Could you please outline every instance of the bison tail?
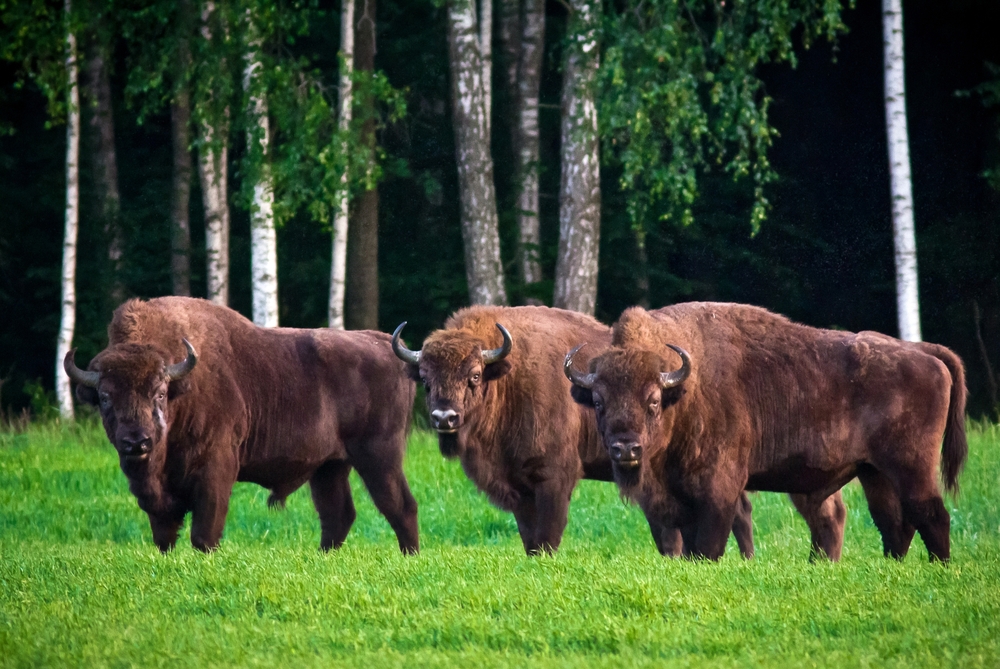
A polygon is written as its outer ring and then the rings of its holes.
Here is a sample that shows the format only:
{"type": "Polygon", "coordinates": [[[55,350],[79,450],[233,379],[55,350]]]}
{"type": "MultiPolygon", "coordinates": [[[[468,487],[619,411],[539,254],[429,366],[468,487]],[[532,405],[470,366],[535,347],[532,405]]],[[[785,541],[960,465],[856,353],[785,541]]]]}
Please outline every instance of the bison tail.
{"type": "Polygon", "coordinates": [[[959,489],[958,478],[967,458],[968,448],[965,425],[966,388],[964,366],[960,358],[949,349],[943,346],[931,344],[922,344],[926,352],[942,361],[949,370],[952,380],[948,416],[945,432],[942,454],[942,473],[946,489],[953,494],[957,494],[959,489]]]}

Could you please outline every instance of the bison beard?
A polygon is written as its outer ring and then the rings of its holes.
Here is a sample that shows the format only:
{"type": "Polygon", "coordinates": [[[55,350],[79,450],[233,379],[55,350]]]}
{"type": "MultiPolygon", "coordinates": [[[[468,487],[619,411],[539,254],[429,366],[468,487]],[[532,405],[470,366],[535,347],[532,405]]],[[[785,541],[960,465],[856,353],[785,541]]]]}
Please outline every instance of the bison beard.
{"type": "Polygon", "coordinates": [[[122,469],[141,508],[148,514],[155,544],[165,552],[174,546],[185,515],[192,512],[191,541],[196,548],[207,551],[219,546],[232,489],[236,481],[253,481],[273,491],[268,504],[282,505],[285,498],[308,481],[322,528],[321,546],[324,550],[341,546],[356,516],[348,478],[351,468],[356,469],[376,505],[395,531],[401,551],[409,553],[419,550],[415,503],[401,468],[414,390],[402,364],[393,356],[390,337],[382,333],[258,328],[233,310],[190,298],[168,297],[148,301],[130,300],[117,309],[109,328],[109,346],[91,361],[88,372],[77,369],[70,353],[64,362],[82,400],[99,406],[107,436],[119,453],[122,469]]]}
{"type": "Polygon", "coordinates": [[[954,492],[967,452],[964,425],[965,387],[961,359],[941,345],[903,342],[874,332],[851,333],[810,328],[758,308],[735,304],[687,303],[650,312],[637,308],[628,309],[614,326],[612,346],[591,361],[588,375],[572,368],[572,350],[564,368],[574,383],[573,398],[594,409],[604,445],[635,444],[642,452],[639,472],[614,467],[622,491],[647,511],[666,512],[682,528],[685,544],[697,557],[720,558],[744,488],[789,492],[802,515],[827,520],[811,524],[814,553],[843,528],[844,511],[838,490],[855,475],[860,478],[874,522],[882,534],[885,555],[905,556],[915,531],[920,533],[932,561],[950,558],[949,519],[937,483],[937,464],[940,457],[946,486],[954,492]],[[690,374],[676,374],[676,356],[667,347],[679,354],[690,374]],[[673,387],[666,381],[684,376],[673,387]]]}

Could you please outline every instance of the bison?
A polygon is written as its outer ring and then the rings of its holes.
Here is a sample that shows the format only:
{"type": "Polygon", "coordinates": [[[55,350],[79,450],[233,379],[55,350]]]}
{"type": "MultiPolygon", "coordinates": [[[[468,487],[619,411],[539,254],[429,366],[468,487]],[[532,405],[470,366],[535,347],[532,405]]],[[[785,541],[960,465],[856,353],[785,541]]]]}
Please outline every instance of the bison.
{"type": "Polygon", "coordinates": [[[962,361],[947,348],[933,344],[907,343],[873,332],[854,333],[810,328],[754,306],[714,303],[686,303],[648,312],[640,308],[627,309],[613,327],[612,346],[590,361],[588,374],[573,366],[573,350],[566,356],[565,367],[575,401],[594,409],[602,438],[612,460],[615,479],[624,495],[638,502],[645,512],[680,527],[683,539],[694,555],[715,559],[721,556],[743,489],[800,493],[812,504],[820,504],[855,476],[860,479],[886,555],[903,558],[917,530],[933,561],[950,559],[949,518],[936,479],[939,460],[946,487],[954,492],[968,451],[964,427],[965,385],[962,361]]]}
{"type": "MultiPolygon", "coordinates": [[[[420,351],[409,351],[399,339],[405,322],[393,333],[393,350],[409,365],[410,373],[425,384],[431,425],[437,431],[440,450],[447,457],[459,457],[466,474],[495,505],[514,514],[525,551],[530,555],[557,550],[566,524],[571,493],[581,478],[612,481],[612,463],[602,444],[592,412],[576,405],[568,395],[570,384],[560,371],[566,346],[583,338],[594,343],[590,350],[595,353],[611,342],[611,330],[589,316],[559,309],[530,307],[472,307],[458,311],[447,321],[444,328],[429,335],[420,351]]],[[[646,515],[657,547],[662,554],[677,555],[682,550],[680,533],[657,517],[646,515]]],[[[753,554],[751,506],[745,495],[731,525],[742,553],[747,557],[753,554]]],[[[834,506],[805,510],[810,526],[834,528],[824,536],[824,548],[839,551],[840,534],[836,527],[834,506]]]]}
{"type": "Polygon", "coordinates": [[[251,481],[271,490],[269,505],[283,504],[285,498],[308,480],[321,525],[321,548],[327,550],[341,546],[356,516],[348,476],[352,467],[358,471],[374,502],[394,530],[403,553],[418,551],[417,507],[401,468],[415,387],[392,352],[390,337],[379,332],[259,328],[233,310],[198,299],[168,296],[147,301],[131,300],[118,307],[109,326],[109,346],[93,358],[86,372],[75,365],[73,350],[64,359],[65,372],[76,382],[79,400],[98,406],[106,433],[119,455],[120,466],[141,509],[148,514],[155,544],[165,553],[175,545],[185,514],[192,512],[191,542],[198,550],[211,551],[220,543],[232,489],[237,481],[251,481]]]}

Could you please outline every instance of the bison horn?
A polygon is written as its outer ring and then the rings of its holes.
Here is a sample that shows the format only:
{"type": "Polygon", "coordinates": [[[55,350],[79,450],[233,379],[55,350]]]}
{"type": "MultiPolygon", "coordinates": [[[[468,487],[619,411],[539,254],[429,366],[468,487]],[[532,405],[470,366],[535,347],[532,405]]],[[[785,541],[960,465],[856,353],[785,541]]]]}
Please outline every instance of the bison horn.
{"type": "Polygon", "coordinates": [[[419,365],[422,353],[419,350],[415,352],[408,349],[400,340],[400,334],[408,322],[404,321],[397,327],[392,336],[392,348],[396,356],[405,362],[412,365],[419,365]]]}
{"type": "Polygon", "coordinates": [[[482,361],[487,365],[500,361],[507,357],[511,351],[513,342],[510,333],[500,324],[496,322],[496,326],[500,331],[503,337],[503,343],[500,348],[482,351],[482,361]]]}
{"type": "Polygon", "coordinates": [[[181,340],[186,347],[188,354],[184,361],[167,366],[166,371],[168,378],[172,381],[178,380],[184,377],[193,370],[198,360],[196,352],[194,348],[186,338],[181,340]]]}
{"type": "Polygon", "coordinates": [[[573,366],[573,359],[575,355],[586,343],[582,343],[573,349],[566,355],[564,363],[564,372],[567,377],[573,384],[589,390],[592,388],[596,378],[596,373],[580,374],[573,366]]]}
{"type": "Polygon", "coordinates": [[[74,348],[65,355],[64,360],[64,369],[70,379],[81,385],[93,388],[97,387],[99,380],[99,372],[93,371],[85,371],[78,368],[74,361],[76,349],[74,348]]]}
{"type": "Polygon", "coordinates": [[[665,389],[676,386],[683,382],[691,374],[691,360],[689,354],[683,349],[677,346],[668,343],[667,346],[676,352],[682,358],[682,368],[671,372],[660,372],[660,384],[665,389]]]}

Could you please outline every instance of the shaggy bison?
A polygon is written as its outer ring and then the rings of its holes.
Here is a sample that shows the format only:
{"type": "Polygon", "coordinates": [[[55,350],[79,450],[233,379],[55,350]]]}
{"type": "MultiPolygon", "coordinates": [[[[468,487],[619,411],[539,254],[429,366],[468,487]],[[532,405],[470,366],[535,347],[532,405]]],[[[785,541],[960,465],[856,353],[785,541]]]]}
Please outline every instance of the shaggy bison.
{"type": "Polygon", "coordinates": [[[71,351],[63,361],[67,373],[77,384],[77,398],[99,407],[106,433],[119,454],[120,465],[141,508],[148,514],[155,543],[164,552],[173,548],[186,512],[192,511],[191,541],[195,548],[208,552],[219,545],[233,485],[238,481],[252,481],[273,491],[268,504],[283,504],[285,497],[308,481],[322,527],[321,546],[324,550],[341,546],[356,516],[347,477],[352,467],[358,471],[377,507],[391,524],[403,552],[418,551],[417,507],[401,468],[415,387],[392,352],[389,336],[381,333],[258,328],[233,310],[198,299],[167,297],[146,301],[130,300],[118,308],[109,327],[109,344],[84,371],[76,366],[71,351]]]}
{"type": "Polygon", "coordinates": [[[936,477],[939,461],[946,487],[954,492],[967,452],[964,424],[965,387],[962,361],[946,347],[902,342],[875,332],[850,333],[805,327],[760,308],[735,304],[685,303],[650,312],[637,308],[627,309],[613,328],[613,346],[591,360],[588,374],[573,367],[573,352],[566,356],[565,371],[574,384],[573,398],[593,409],[621,491],[639,503],[648,516],[659,516],[680,527],[685,542],[696,556],[720,557],[743,489],[799,492],[818,504],[856,476],[861,480],[872,516],[882,535],[885,554],[900,558],[907,552],[915,530],[919,532],[932,559],[949,559],[949,515],[944,506],[936,477]]]}

